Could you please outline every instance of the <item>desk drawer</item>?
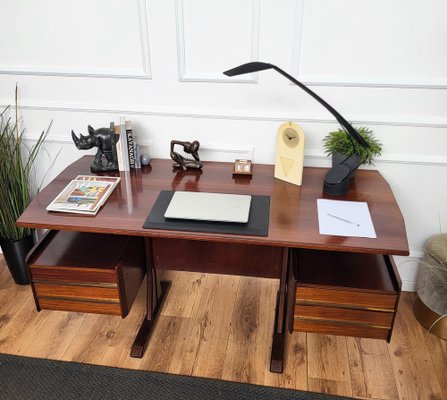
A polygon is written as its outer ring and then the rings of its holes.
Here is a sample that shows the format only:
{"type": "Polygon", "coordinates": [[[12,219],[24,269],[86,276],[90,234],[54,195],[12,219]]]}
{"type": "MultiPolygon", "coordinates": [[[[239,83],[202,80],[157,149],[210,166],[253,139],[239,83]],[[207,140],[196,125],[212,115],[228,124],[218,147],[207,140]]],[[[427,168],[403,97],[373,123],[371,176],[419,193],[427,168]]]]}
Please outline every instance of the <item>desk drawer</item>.
{"type": "Polygon", "coordinates": [[[51,231],[34,250],[27,260],[37,309],[45,309],[82,312],[87,312],[120,315],[124,318],[129,312],[145,274],[143,239],[123,236],[61,231],[51,231]]]}
{"type": "Polygon", "coordinates": [[[84,268],[75,267],[53,266],[31,265],[31,276],[34,281],[51,282],[73,282],[97,284],[116,284],[117,278],[115,269],[84,268]]]}
{"type": "Polygon", "coordinates": [[[295,307],[295,321],[331,321],[343,324],[359,325],[391,329],[393,318],[393,311],[389,312],[374,311],[344,308],[334,307],[330,307],[315,305],[307,305],[297,304],[295,307]]]}
{"type": "Polygon", "coordinates": [[[120,303],[91,302],[83,301],[78,301],[58,299],[48,299],[43,298],[39,299],[40,309],[75,312],[90,313],[113,315],[122,316],[122,313],[120,303]]]}
{"type": "Polygon", "coordinates": [[[294,331],[303,331],[305,332],[322,334],[333,335],[349,336],[375,339],[388,340],[390,333],[389,329],[385,329],[368,326],[343,324],[335,323],[332,321],[311,321],[305,320],[303,321],[296,321],[294,327],[294,331]]]}
{"type": "Polygon", "coordinates": [[[388,256],[307,250],[298,250],[295,271],[296,282],[295,287],[295,301],[293,313],[293,330],[329,334],[364,337],[382,339],[390,339],[400,292],[400,279],[392,261],[388,256]]]}
{"type": "Polygon", "coordinates": [[[57,298],[81,300],[86,300],[110,302],[110,301],[119,302],[119,294],[117,285],[114,287],[88,286],[78,285],[72,285],[54,284],[38,283],[34,282],[34,287],[38,298],[57,298]]]}
{"type": "Polygon", "coordinates": [[[299,289],[296,293],[296,302],[305,304],[309,302],[312,303],[318,303],[324,305],[345,307],[345,306],[362,309],[377,310],[392,311],[394,310],[397,298],[397,293],[385,294],[380,293],[364,292],[353,290],[345,290],[337,288],[317,287],[308,287],[304,285],[299,285],[299,289]]]}

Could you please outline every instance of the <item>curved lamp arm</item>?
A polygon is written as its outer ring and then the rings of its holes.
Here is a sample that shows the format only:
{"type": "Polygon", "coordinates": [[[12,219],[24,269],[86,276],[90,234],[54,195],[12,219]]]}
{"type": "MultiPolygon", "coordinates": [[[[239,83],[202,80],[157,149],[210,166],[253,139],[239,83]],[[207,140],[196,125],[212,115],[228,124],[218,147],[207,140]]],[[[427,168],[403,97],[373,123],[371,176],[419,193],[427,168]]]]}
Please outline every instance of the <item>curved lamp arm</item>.
{"type": "Polygon", "coordinates": [[[273,69],[294,83],[311,96],[327,109],[336,119],[349,135],[361,145],[365,147],[369,147],[369,144],[365,140],[353,127],[350,123],[329,104],[314,92],[303,84],[277,66],[272,64],[261,62],[250,62],[226,71],[222,73],[228,76],[234,76],[243,74],[256,72],[269,69],[273,69]]]}
{"type": "MultiPolygon", "coordinates": [[[[311,96],[327,109],[336,119],[344,129],[350,139],[356,140],[361,146],[370,147],[363,137],[354,129],[352,125],[331,106],[319,96],[303,84],[287,73],[278,67],[272,64],[261,62],[250,62],[224,72],[228,76],[233,76],[265,70],[269,69],[273,69],[285,77],[303,90],[311,96]]],[[[332,167],[326,175],[324,180],[323,191],[329,195],[338,196],[346,194],[349,188],[349,182],[354,172],[361,164],[360,157],[356,154],[347,157],[339,164],[332,167]]]]}

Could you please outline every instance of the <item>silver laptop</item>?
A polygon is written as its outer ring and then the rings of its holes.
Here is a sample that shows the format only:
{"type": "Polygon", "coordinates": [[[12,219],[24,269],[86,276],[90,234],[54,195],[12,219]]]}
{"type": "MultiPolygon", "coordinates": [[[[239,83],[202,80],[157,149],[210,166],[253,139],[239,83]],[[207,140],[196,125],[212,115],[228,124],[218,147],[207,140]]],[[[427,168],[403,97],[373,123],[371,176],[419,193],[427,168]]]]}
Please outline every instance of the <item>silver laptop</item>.
{"type": "Polygon", "coordinates": [[[248,223],[251,199],[251,195],[243,195],[199,192],[176,191],[173,196],[165,212],[164,217],[169,218],[199,220],[227,222],[248,223]]]}

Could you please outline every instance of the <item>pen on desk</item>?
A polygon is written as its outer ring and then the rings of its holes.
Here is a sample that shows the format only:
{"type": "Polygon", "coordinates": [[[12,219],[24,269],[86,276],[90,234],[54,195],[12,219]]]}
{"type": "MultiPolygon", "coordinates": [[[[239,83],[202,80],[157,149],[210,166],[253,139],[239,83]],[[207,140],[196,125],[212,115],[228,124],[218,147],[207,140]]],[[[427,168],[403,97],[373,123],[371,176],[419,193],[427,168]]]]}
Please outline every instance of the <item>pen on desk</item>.
{"type": "Polygon", "coordinates": [[[331,217],[345,222],[348,223],[355,225],[359,227],[361,225],[357,223],[356,223],[340,217],[333,215],[329,213],[326,214],[331,217]]]}

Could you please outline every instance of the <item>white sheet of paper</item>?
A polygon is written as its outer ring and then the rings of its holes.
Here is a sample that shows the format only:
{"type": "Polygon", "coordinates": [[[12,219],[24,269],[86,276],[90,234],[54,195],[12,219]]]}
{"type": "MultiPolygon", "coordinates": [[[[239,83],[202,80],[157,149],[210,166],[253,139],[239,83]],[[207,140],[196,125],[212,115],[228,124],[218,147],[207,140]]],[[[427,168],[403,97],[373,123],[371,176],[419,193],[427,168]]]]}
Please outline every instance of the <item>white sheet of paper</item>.
{"type": "Polygon", "coordinates": [[[376,234],[367,203],[365,202],[342,201],[338,200],[317,199],[317,203],[319,226],[320,234],[356,237],[377,238],[376,234]]]}

